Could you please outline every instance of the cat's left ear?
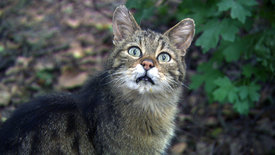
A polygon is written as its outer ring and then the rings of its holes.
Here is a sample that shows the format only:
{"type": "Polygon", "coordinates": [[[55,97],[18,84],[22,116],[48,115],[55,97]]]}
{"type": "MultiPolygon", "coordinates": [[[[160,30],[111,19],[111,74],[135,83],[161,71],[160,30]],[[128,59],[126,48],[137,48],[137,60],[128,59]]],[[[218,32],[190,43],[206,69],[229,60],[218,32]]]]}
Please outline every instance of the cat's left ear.
{"type": "Polygon", "coordinates": [[[188,18],[181,21],[173,27],[169,29],[169,30],[164,33],[169,39],[176,47],[178,49],[183,52],[181,54],[183,57],[186,53],[187,48],[190,46],[194,36],[195,32],[195,27],[194,20],[189,18],[188,18]]]}
{"type": "Polygon", "coordinates": [[[136,22],[133,16],[130,12],[124,5],[119,5],[114,12],[113,17],[113,30],[114,38],[113,40],[114,44],[115,44],[120,41],[127,38],[132,35],[133,35],[136,30],[140,30],[141,29],[139,26],[136,22]]]}

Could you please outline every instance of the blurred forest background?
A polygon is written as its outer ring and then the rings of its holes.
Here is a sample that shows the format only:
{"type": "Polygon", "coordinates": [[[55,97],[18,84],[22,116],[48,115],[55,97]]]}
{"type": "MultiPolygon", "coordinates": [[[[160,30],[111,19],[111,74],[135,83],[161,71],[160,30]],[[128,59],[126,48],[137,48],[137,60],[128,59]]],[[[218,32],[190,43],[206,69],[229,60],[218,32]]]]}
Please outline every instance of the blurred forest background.
{"type": "Polygon", "coordinates": [[[62,91],[76,91],[88,77],[103,69],[103,65],[107,56],[112,52],[112,13],[118,4],[124,4],[133,11],[138,22],[144,28],[149,28],[159,32],[163,32],[181,20],[188,17],[194,19],[196,23],[196,35],[186,57],[187,65],[187,75],[183,100],[179,105],[180,112],[177,121],[177,135],[173,140],[168,152],[174,155],[186,154],[191,155],[268,155],[275,154],[275,80],[275,0],[145,0],[43,0],[0,0],[0,124],[6,120],[19,105],[39,95],[62,91]]]}

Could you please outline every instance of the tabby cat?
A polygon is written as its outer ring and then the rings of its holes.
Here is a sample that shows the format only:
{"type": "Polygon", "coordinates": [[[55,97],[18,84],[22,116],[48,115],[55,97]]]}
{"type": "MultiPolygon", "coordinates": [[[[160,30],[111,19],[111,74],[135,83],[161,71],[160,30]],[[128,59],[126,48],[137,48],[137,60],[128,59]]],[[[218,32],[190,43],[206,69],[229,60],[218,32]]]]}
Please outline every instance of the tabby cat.
{"type": "Polygon", "coordinates": [[[145,155],[164,154],[174,134],[175,125],[174,120],[177,113],[177,104],[182,93],[182,83],[185,76],[185,63],[183,59],[187,49],[190,45],[194,35],[194,22],[191,18],[183,20],[163,34],[157,33],[150,30],[142,30],[136,22],[134,18],[124,5],[120,5],[115,11],[113,15],[113,29],[114,37],[113,42],[115,47],[108,60],[102,73],[88,81],[81,90],[75,93],[63,93],[39,97],[19,107],[14,113],[3,125],[0,131],[0,154],[56,154],[125,155],[145,155]]]}

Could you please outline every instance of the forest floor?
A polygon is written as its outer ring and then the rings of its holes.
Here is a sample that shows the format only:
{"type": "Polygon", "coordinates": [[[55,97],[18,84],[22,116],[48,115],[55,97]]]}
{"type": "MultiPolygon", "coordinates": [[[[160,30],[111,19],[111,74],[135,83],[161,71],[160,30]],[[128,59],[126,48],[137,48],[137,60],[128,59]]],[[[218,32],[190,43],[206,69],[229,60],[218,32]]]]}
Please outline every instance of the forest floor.
{"type": "MultiPolygon", "coordinates": [[[[110,0],[65,0],[61,1],[47,0],[35,1],[37,0],[1,0],[0,5],[0,117],[1,123],[5,121],[18,106],[34,97],[49,93],[64,91],[76,91],[85,82],[88,77],[93,75],[103,69],[103,64],[113,48],[112,41],[112,13],[116,5],[123,3],[123,0],[112,1],[110,0]]],[[[254,155],[275,154],[275,107],[257,104],[247,116],[241,116],[233,110],[232,106],[228,104],[223,105],[216,103],[208,104],[205,96],[201,88],[195,91],[188,88],[191,75],[196,73],[196,67],[200,61],[197,59],[203,57],[202,53],[199,48],[192,45],[186,58],[188,66],[185,91],[183,95],[183,99],[179,106],[179,112],[177,120],[177,133],[168,151],[168,154],[178,155],[182,154],[193,155],[254,155]]]]}

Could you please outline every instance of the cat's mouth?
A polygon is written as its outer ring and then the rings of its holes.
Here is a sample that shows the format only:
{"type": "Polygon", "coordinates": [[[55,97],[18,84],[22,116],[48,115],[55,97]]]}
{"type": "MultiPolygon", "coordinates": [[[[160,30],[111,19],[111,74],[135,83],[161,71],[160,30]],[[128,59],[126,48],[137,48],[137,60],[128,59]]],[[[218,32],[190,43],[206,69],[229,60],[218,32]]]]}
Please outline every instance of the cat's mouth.
{"type": "Polygon", "coordinates": [[[149,77],[147,75],[143,75],[145,76],[142,76],[136,79],[136,83],[139,83],[141,81],[150,82],[153,86],[155,84],[153,80],[149,77]]]}

